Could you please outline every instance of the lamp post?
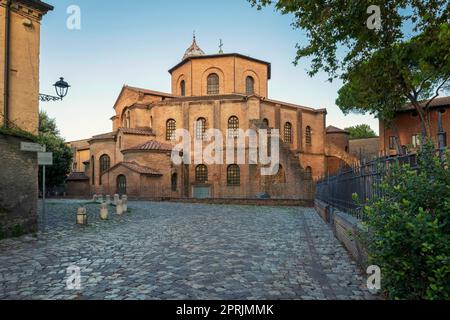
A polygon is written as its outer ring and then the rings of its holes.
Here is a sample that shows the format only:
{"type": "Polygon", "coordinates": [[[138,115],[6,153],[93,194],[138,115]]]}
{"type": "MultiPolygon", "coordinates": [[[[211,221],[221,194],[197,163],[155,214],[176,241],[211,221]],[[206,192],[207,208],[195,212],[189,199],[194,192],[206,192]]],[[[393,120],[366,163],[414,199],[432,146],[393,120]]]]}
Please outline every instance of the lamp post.
{"type": "MultiPolygon", "coordinates": [[[[39,100],[43,102],[58,101],[62,101],[67,94],[70,87],[70,85],[65,81],[63,77],[60,77],[60,80],[55,83],[54,85],[57,96],[53,96],[44,94],[39,94],[39,100]]],[[[45,205],[46,189],[46,184],[45,180],[46,176],[46,166],[43,162],[42,167],[42,219],[43,229],[45,232],[46,222],[46,209],[45,205]]],[[[43,149],[44,153],[46,151],[46,147],[44,144],[43,149]]]]}
{"type": "Polygon", "coordinates": [[[43,102],[60,101],[64,100],[63,99],[67,94],[70,87],[70,86],[66,81],[65,82],[63,77],[60,77],[60,80],[55,83],[54,85],[57,96],[55,96],[44,94],[39,94],[39,100],[43,102]]]}

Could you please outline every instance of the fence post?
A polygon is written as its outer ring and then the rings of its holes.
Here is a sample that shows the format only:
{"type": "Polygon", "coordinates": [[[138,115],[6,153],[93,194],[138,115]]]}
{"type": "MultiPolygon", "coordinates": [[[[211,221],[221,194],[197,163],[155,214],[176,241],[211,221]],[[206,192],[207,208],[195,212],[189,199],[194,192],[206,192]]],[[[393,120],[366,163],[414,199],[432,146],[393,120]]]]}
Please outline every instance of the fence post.
{"type": "Polygon", "coordinates": [[[438,144],[439,158],[442,163],[445,160],[443,159],[445,144],[445,132],[443,128],[442,118],[442,114],[439,109],[438,112],[438,144]]]}

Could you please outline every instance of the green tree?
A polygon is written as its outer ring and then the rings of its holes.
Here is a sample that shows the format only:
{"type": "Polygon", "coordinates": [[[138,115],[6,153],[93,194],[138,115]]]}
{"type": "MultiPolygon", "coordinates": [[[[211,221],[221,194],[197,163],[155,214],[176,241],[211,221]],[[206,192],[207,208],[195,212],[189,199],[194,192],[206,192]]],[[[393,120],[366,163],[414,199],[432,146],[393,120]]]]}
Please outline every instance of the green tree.
{"type": "Polygon", "coordinates": [[[443,164],[436,155],[432,143],[428,141],[418,156],[419,170],[414,170],[408,165],[401,166],[394,163],[390,165],[388,174],[383,180],[380,186],[383,196],[377,196],[363,208],[364,224],[368,227],[363,237],[368,245],[369,263],[380,267],[382,272],[382,288],[387,296],[392,299],[450,299],[450,156],[448,152],[443,164]]]}
{"type": "Polygon", "coordinates": [[[294,63],[299,63],[300,59],[308,57],[312,58],[309,75],[314,76],[321,70],[327,72],[330,81],[339,77],[343,82],[336,103],[345,113],[354,111],[371,113],[386,121],[391,120],[396,110],[409,102],[418,112],[424,134],[430,136],[430,121],[429,108],[431,101],[449,86],[450,72],[450,31],[449,27],[450,3],[446,0],[379,0],[370,2],[362,1],[343,1],[337,0],[323,1],[301,0],[247,0],[259,8],[273,4],[282,14],[290,14],[294,16],[293,27],[305,30],[309,42],[304,46],[297,44],[297,53],[294,63]],[[379,29],[369,28],[367,22],[373,18],[373,13],[369,10],[369,5],[377,5],[381,11],[381,23],[379,29]],[[427,99],[431,100],[425,104],[420,102],[427,99]]]}
{"type": "MultiPolygon", "coordinates": [[[[72,153],[70,148],[65,144],[64,139],[60,136],[57,128],[55,119],[50,119],[45,112],[41,111],[39,114],[39,131],[38,142],[41,144],[46,146],[47,152],[53,152],[53,166],[48,166],[46,169],[46,187],[54,187],[61,186],[64,182],[70,170],[72,162],[72,153]]],[[[40,170],[39,175],[39,186],[42,187],[42,173],[40,170]]]]}
{"type": "Polygon", "coordinates": [[[357,139],[372,138],[377,137],[376,133],[372,130],[370,126],[366,124],[361,124],[344,129],[350,133],[350,139],[357,139]]]}

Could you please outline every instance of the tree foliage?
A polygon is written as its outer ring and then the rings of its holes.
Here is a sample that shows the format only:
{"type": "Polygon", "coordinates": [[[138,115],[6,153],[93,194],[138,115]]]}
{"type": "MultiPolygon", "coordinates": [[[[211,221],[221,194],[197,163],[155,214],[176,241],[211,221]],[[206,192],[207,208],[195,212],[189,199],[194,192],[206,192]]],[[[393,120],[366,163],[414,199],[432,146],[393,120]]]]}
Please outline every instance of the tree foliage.
{"type": "Polygon", "coordinates": [[[368,205],[363,208],[363,214],[368,231],[364,236],[368,245],[369,257],[369,263],[380,267],[382,272],[382,288],[390,299],[450,299],[450,154],[446,153],[446,160],[442,164],[434,151],[432,143],[427,142],[418,157],[419,171],[414,170],[408,165],[400,166],[396,164],[390,166],[388,174],[383,180],[380,186],[383,196],[374,198],[368,205]]]}
{"type": "MultiPolygon", "coordinates": [[[[46,187],[50,188],[60,186],[63,184],[70,170],[72,162],[72,153],[70,148],[65,143],[63,138],[59,134],[55,119],[49,118],[47,114],[41,111],[39,114],[39,131],[38,142],[41,144],[46,146],[47,152],[53,152],[53,166],[48,166],[46,169],[46,187]]],[[[42,187],[42,173],[40,170],[39,175],[39,186],[42,187]]]]}
{"type": "Polygon", "coordinates": [[[344,129],[350,133],[350,139],[357,139],[372,138],[377,137],[376,133],[372,130],[370,126],[366,124],[361,124],[344,129]]]}
{"type": "Polygon", "coordinates": [[[307,45],[297,45],[297,54],[293,63],[297,64],[303,58],[310,57],[312,61],[308,74],[313,77],[320,71],[325,71],[329,76],[329,80],[340,78],[343,82],[336,104],[346,113],[354,111],[371,113],[385,120],[390,120],[395,111],[409,101],[418,111],[425,133],[429,135],[429,118],[428,105],[419,103],[424,99],[433,99],[448,87],[450,75],[450,32],[449,28],[450,4],[447,0],[379,0],[370,2],[353,0],[349,1],[332,0],[328,1],[304,0],[293,1],[289,0],[248,0],[259,9],[272,4],[284,14],[294,15],[293,27],[304,30],[308,39],[307,45]],[[368,28],[367,22],[371,17],[368,5],[377,5],[381,10],[381,26],[379,30],[368,28]]]}

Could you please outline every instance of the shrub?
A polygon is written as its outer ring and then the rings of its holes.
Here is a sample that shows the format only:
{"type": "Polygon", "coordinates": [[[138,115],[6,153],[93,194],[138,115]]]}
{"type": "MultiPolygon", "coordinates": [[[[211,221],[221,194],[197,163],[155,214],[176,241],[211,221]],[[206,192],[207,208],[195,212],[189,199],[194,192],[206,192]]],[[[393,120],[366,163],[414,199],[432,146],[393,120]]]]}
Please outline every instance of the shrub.
{"type": "Polygon", "coordinates": [[[382,271],[382,288],[389,299],[450,299],[450,174],[449,170],[450,158],[448,151],[444,156],[445,159],[441,162],[434,151],[432,144],[427,142],[418,156],[419,170],[414,170],[408,165],[401,166],[396,164],[390,167],[389,172],[380,185],[384,196],[372,199],[363,209],[363,213],[368,232],[363,236],[368,243],[369,263],[380,267],[382,271]]]}

